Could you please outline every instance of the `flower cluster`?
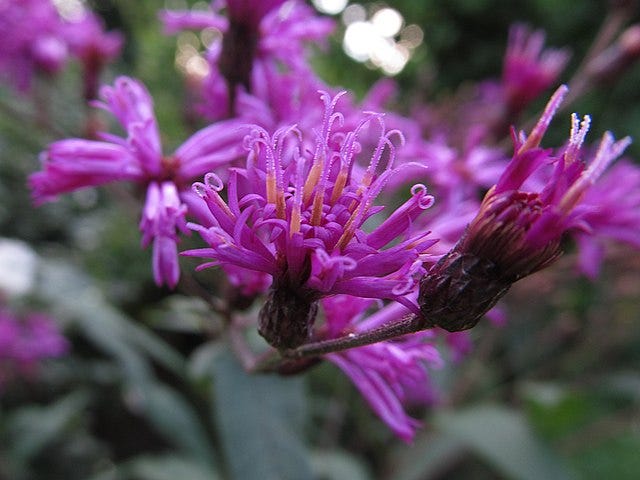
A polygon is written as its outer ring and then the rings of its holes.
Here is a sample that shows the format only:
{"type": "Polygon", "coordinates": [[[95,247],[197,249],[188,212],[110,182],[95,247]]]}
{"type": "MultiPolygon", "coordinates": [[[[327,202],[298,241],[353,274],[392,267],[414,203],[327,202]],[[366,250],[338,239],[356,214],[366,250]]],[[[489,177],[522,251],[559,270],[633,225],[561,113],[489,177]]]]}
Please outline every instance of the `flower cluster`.
{"type": "MultiPolygon", "coordinates": [[[[164,153],[151,95],[141,82],[125,76],[100,89],[100,100],[91,103],[116,118],[126,134],[99,133],[94,140],[75,138],[54,142],[41,156],[42,169],[28,179],[36,204],[49,201],[64,193],[118,181],[133,182],[143,193],[140,227],[143,247],[152,245],[155,283],[174,288],[179,280],[178,243],[180,235],[196,231],[205,245],[182,252],[184,256],[206,259],[197,269],[219,266],[235,295],[215,303],[233,328],[238,310],[261,300],[254,323],[282,364],[299,370],[322,358],[336,365],[351,379],[377,415],[401,438],[410,442],[419,423],[405,412],[406,404],[431,405],[439,398],[429,373],[444,364],[435,343],[448,346],[457,361],[471,348],[465,332],[487,314],[503,319],[495,304],[516,281],[555,262],[569,237],[577,241],[580,269],[593,278],[598,272],[606,243],[612,239],[640,249],[640,169],[627,160],[607,169],[629,144],[628,137],[616,142],[608,132],[595,150],[584,144],[590,120],[573,115],[569,139],[559,150],[539,146],[568,89],[559,87],[529,135],[512,129],[513,155],[506,153],[500,144],[526,107],[556,83],[569,57],[565,50],[544,48],[544,33],[519,25],[512,28],[501,78],[455,94],[440,105],[415,110],[411,119],[385,110],[396,89],[391,80],[378,81],[361,101],[324,83],[312,70],[307,59],[309,45],[325,42],[334,25],[300,0],[214,0],[207,11],[163,11],[160,15],[167,33],[206,28],[210,38],[198,79],[187,78],[187,91],[198,98],[197,112],[211,124],[194,133],[170,155],[164,153]]],[[[27,0],[21,8],[0,3],[0,34],[9,41],[0,56],[0,71],[16,73],[17,85],[25,89],[35,70],[56,71],[70,52],[85,65],[85,99],[93,98],[99,69],[120,49],[120,38],[104,34],[97,18],[86,14],[82,19],[64,20],[47,0],[27,0]],[[34,30],[12,33],[33,9],[26,6],[39,6],[34,30]]]]}

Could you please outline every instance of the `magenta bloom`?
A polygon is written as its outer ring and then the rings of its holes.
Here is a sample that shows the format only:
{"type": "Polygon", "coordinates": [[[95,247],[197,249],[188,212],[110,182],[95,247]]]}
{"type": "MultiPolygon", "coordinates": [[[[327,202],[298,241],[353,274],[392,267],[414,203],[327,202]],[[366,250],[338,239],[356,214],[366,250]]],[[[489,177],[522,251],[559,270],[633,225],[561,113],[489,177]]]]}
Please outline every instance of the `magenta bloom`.
{"type": "Polygon", "coordinates": [[[0,2],[0,38],[2,38],[2,47],[0,51],[0,75],[6,78],[19,90],[24,92],[30,89],[33,77],[38,72],[55,73],[63,66],[68,57],[68,49],[64,36],[64,22],[50,0],[21,0],[0,2]]]}
{"type": "MultiPolygon", "coordinates": [[[[215,265],[231,265],[268,274],[273,280],[271,296],[263,310],[263,316],[278,318],[288,309],[302,317],[314,317],[314,303],[322,297],[338,293],[374,298],[396,299],[405,303],[404,295],[415,286],[415,278],[422,273],[422,257],[435,240],[427,238],[427,231],[411,229],[415,219],[434,202],[422,184],[412,187],[412,197],[377,226],[367,231],[362,226],[384,208],[374,206],[374,201],[389,179],[399,171],[394,166],[396,148],[390,139],[397,136],[401,139],[398,131],[385,131],[381,115],[373,114],[366,115],[354,131],[333,135],[342,117],[334,111],[336,99],[323,94],[325,117],[315,134],[316,151],[301,150],[300,145],[305,145],[305,133],[291,128],[279,130],[272,136],[257,126],[245,142],[250,150],[245,169],[232,169],[228,182],[226,202],[220,195],[224,183],[214,174],[208,174],[203,182],[193,186],[206,204],[214,219],[206,224],[189,224],[190,228],[198,231],[209,247],[184,253],[213,260],[200,268],[215,265]],[[366,128],[378,128],[378,145],[364,166],[358,165],[359,135],[366,128]],[[385,163],[380,160],[386,150],[388,155],[385,163]]],[[[294,343],[304,341],[310,332],[306,329],[294,343]]],[[[302,325],[293,324],[288,331],[293,332],[302,325]]]]}
{"type": "Polygon", "coordinates": [[[36,204],[48,201],[63,193],[120,180],[132,181],[148,189],[140,227],[143,233],[143,246],[153,242],[154,279],[158,285],[165,284],[174,288],[179,278],[176,244],[179,232],[186,232],[186,207],[184,197],[192,195],[188,186],[194,179],[235,159],[241,151],[244,133],[237,122],[231,121],[217,123],[197,132],[170,156],[162,155],[160,136],[153,110],[151,95],[141,83],[126,77],[119,77],[113,87],[102,87],[101,92],[102,101],[94,104],[110,112],[117,118],[127,134],[126,139],[107,133],[100,134],[103,141],[71,139],[54,142],[42,156],[43,170],[32,175],[29,181],[36,204]]]}
{"type": "Polygon", "coordinates": [[[523,135],[515,142],[515,155],[496,185],[492,188],[485,198],[480,210],[499,212],[503,207],[498,204],[510,197],[528,207],[513,219],[525,222],[526,230],[521,238],[523,248],[544,248],[557,241],[567,231],[584,229],[588,222],[586,212],[579,207],[584,198],[609,165],[621,154],[631,141],[628,137],[616,142],[611,134],[607,132],[603,137],[595,155],[588,165],[584,160],[585,154],[583,143],[589,128],[590,118],[586,115],[581,123],[575,114],[572,115],[572,128],[567,146],[559,157],[552,157],[549,151],[538,147],[552,117],[567,91],[566,87],[561,87],[553,96],[540,120],[528,138],[523,135]],[[530,176],[535,181],[534,172],[551,162],[552,169],[549,178],[540,192],[525,194],[519,190],[530,176]]]}
{"type": "Polygon", "coordinates": [[[4,309],[0,309],[0,388],[8,380],[18,375],[32,375],[39,361],[64,355],[68,351],[69,343],[59,331],[54,320],[45,315],[33,313],[23,318],[18,318],[10,312],[4,309]]]}
{"type": "Polygon", "coordinates": [[[554,84],[568,61],[569,57],[568,51],[563,49],[544,49],[545,34],[541,29],[531,32],[526,25],[516,24],[511,27],[507,49],[504,61],[502,82],[505,93],[505,99],[508,109],[514,113],[518,113],[545,90],[554,84]]]}
{"type": "MultiPolygon", "coordinates": [[[[397,436],[407,442],[411,441],[420,423],[406,414],[405,405],[431,405],[437,400],[438,394],[430,380],[428,368],[441,368],[443,363],[438,351],[433,344],[435,333],[430,330],[392,340],[325,355],[326,359],[338,366],[351,380],[374,411],[389,427],[397,436]]],[[[334,338],[350,333],[368,331],[397,320],[411,312],[398,303],[391,304],[366,317],[366,311],[374,302],[370,300],[343,295],[336,295],[322,300],[328,334],[334,338]]]]}
{"type": "Polygon", "coordinates": [[[610,133],[605,134],[593,159],[587,164],[584,160],[583,143],[590,123],[587,115],[580,124],[576,115],[572,115],[572,128],[568,143],[559,156],[553,156],[551,151],[538,146],[567,90],[564,85],[556,91],[529,137],[522,133],[515,139],[515,152],[511,161],[497,182],[485,196],[479,211],[456,246],[433,267],[422,280],[419,300],[423,316],[429,322],[453,332],[473,327],[478,321],[506,292],[512,283],[549,265],[561,254],[561,242],[565,234],[576,232],[596,232],[595,224],[591,227],[589,215],[594,210],[582,205],[583,200],[609,164],[619,156],[630,142],[629,137],[616,142],[610,133]]]}
{"type": "MultiPolygon", "coordinates": [[[[288,77],[295,78],[299,85],[318,86],[318,81],[306,62],[305,44],[324,42],[333,28],[333,21],[316,16],[310,7],[299,1],[287,2],[280,0],[226,0],[226,16],[220,13],[219,2],[213,2],[211,13],[184,11],[164,11],[161,17],[168,33],[173,33],[182,29],[201,28],[214,28],[223,32],[222,39],[211,44],[207,53],[209,72],[202,84],[202,100],[201,113],[208,118],[215,119],[239,113],[236,105],[238,90],[250,93],[265,102],[271,103],[271,89],[280,87],[279,79],[288,77]]],[[[296,98],[290,94],[277,99],[278,102],[295,102],[296,98]]]]}

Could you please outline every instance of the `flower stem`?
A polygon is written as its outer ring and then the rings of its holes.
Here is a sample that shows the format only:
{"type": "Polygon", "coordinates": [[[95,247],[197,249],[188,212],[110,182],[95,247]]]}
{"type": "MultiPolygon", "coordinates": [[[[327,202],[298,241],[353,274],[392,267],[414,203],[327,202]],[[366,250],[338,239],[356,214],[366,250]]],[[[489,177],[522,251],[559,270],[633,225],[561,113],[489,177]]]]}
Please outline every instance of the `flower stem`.
{"type": "Polygon", "coordinates": [[[298,359],[312,356],[316,356],[372,344],[391,339],[399,336],[424,330],[432,326],[423,319],[415,315],[409,315],[399,321],[385,324],[380,327],[373,330],[359,333],[354,332],[342,337],[332,339],[309,343],[296,348],[284,351],[282,356],[292,359],[298,359]]]}

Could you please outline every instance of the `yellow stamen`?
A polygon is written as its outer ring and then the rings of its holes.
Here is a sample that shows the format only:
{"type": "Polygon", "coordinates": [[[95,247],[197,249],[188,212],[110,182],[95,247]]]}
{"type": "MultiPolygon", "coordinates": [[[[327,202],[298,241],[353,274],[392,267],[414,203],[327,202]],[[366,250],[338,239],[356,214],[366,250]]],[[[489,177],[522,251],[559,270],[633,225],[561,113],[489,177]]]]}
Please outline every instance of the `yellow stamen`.
{"type": "Polygon", "coordinates": [[[267,202],[276,205],[276,214],[278,218],[285,219],[285,211],[284,192],[277,188],[275,174],[273,173],[268,173],[266,177],[266,184],[267,202]]]}
{"type": "Polygon", "coordinates": [[[322,172],[323,162],[320,158],[318,161],[314,163],[307,177],[307,179],[303,188],[303,202],[306,204],[309,200],[314,189],[318,182],[322,172]]]}
{"type": "Polygon", "coordinates": [[[341,196],[348,177],[348,172],[346,169],[342,169],[339,173],[334,185],[330,202],[334,204],[340,196],[341,196]]]}
{"type": "Polygon", "coordinates": [[[336,244],[336,248],[340,250],[346,247],[346,246],[352,238],[355,232],[355,228],[354,226],[355,220],[358,216],[363,206],[361,202],[357,209],[353,212],[348,220],[345,225],[343,233],[340,238],[336,244]]]}
{"type": "Polygon", "coordinates": [[[290,224],[290,236],[300,231],[301,219],[300,206],[295,206],[292,210],[290,224]]]}
{"type": "Polygon", "coordinates": [[[269,203],[276,204],[276,199],[277,193],[275,173],[268,173],[266,177],[266,184],[267,202],[269,203]]]}
{"type": "Polygon", "coordinates": [[[312,225],[316,226],[320,225],[321,220],[322,216],[324,191],[318,191],[314,198],[313,204],[312,215],[310,221],[312,225]]]}
{"type": "Polygon", "coordinates": [[[284,192],[280,190],[277,190],[276,195],[276,213],[279,219],[285,219],[286,217],[285,211],[286,212],[284,197],[284,192]]]}

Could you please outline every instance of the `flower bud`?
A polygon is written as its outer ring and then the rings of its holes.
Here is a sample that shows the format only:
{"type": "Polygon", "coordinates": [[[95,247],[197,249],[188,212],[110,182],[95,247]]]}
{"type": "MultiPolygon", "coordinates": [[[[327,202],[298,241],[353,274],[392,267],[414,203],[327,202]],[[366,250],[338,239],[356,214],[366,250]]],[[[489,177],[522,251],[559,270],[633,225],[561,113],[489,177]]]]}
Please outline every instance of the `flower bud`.
{"type": "Polygon", "coordinates": [[[421,280],[418,299],[425,327],[439,326],[449,331],[461,331],[475,326],[479,320],[508,290],[511,284],[553,263],[561,253],[561,242],[565,234],[573,230],[589,231],[589,227],[580,204],[584,196],[611,162],[620,156],[631,140],[627,138],[615,142],[611,134],[605,133],[594,157],[588,165],[583,159],[583,143],[590,124],[590,117],[586,116],[581,122],[574,113],[569,141],[559,155],[538,146],[568,89],[562,85],[553,95],[541,117],[529,136],[514,136],[515,143],[514,156],[496,184],[485,195],[477,215],[471,222],[460,240],[421,280]],[[526,190],[536,184],[540,187],[533,191],[526,190]]]}
{"type": "Polygon", "coordinates": [[[539,245],[527,238],[527,232],[540,216],[542,209],[537,194],[529,194],[517,191],[510,191],[503,195],[496,195],[493,188],[486,196],[479,212],[455,247],[442,258],[422,279],[420,285],[419,302],[422,314],[428,323],[452,332],[461,331],[474,327],[483,315],[494,306],[514,282],[552,263],[561,254],[559,236],[539,245]]]}

